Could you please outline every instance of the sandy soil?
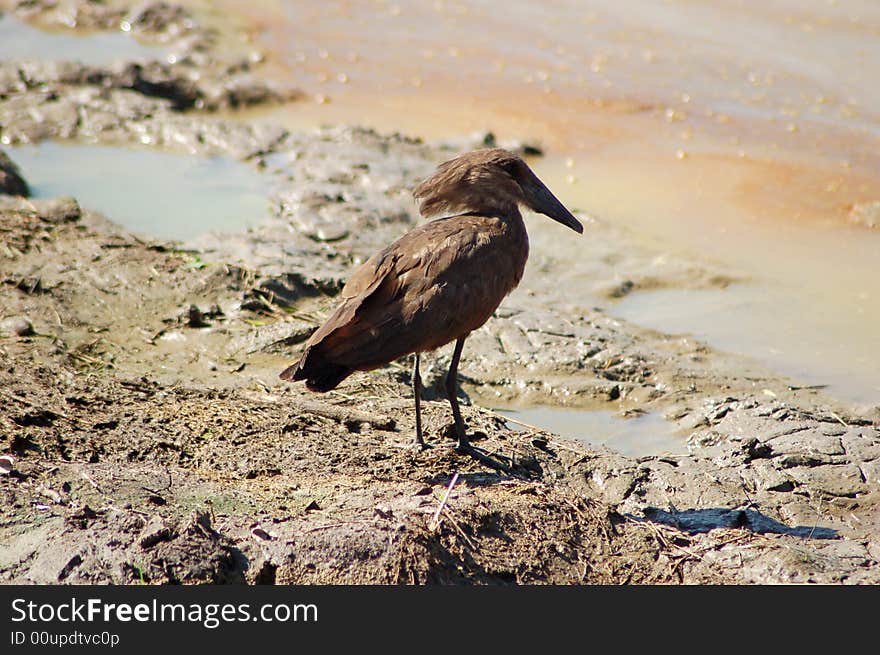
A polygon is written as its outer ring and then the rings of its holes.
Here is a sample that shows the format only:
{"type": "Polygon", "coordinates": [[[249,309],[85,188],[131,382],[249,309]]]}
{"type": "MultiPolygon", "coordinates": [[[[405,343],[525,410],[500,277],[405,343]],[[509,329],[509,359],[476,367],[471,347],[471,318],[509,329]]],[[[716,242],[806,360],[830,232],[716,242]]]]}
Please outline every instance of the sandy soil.
{"type": "MultiPolygon", "coordinates": [[[[0,137],[5,145],[54,138],[143,145],[199,155],[224,155],[252,163],[281,182],[272,217],[256,230],[183,244],[140,240],[70,199],[36,200],[0,195],[0,430],[1,448],[0,581],[28,583],[633,583],[878,582],[880,578],[880,436],[877,408],[854,409],[749,363],[690,340],[638,328],[568,299],[552,281],[562,268],[550,249],[535,248],[524,284],[468,343],[461,375],[471,403],[464,417],[480,447],[513,464],[502,474],[451,450],[450,415],[436,384],[450,354],[444,348],[425,363],[428,452],[403,449],[414,431],[406,361],[354,378],[336,392],[317,397],[276,377],[327,312],[353,264],[417,223],[409,189],[441,160],[474,143],[433,144],[358,128],[330,128],[303,134],[211,115],[217,108],[291,100],[298,93],[262,83],[252,60],[215,47],[219,37],[182,10],[157,4],[122,9],[72,0],[52,9],[32,2],[15,13],[45,25],[72,7],[91,16],[82,26],[103,29],[125,17],[143,40],[181,38],[182,62],[113,68],[31,62],[0,62],[0,137]],[[533,430],[515,431],[487,407],[503,401],[664,413],[689,438],[690,456],[628,458],[533,430]]],[[[616,279],[623,266],[633,280],[645,277],[648,257],[608,225],[593,222],[587,274],[610,295],[629,292],[616,279]]],[[[681,261],[653,284],[726,285],[725,273],[681,261]]]]}

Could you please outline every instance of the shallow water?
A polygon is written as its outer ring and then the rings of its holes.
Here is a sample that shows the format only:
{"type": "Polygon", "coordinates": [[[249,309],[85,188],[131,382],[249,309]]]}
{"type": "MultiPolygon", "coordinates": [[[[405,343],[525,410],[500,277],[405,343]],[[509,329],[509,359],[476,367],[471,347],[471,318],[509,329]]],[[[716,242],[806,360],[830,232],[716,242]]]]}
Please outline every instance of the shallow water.
{"type": "Polygon", "coordinates": [[[804,330],[804,318],[782,293],[757,299],[749,288],[731,288],[721,291],[659,290],[630,296],[619,304],[608,308],[609,313],[669,333],[691,335],[726,351],[746,354],[796,381],[795,385],[812,385],[829,388],[835,396],[864,404],[876,403],[880,395],[880,367],[877,356],[880,351],[880,335],[873,320],[859,315],[850,316],[861,339],[855,342],[836,339],[835,322],[841,318],[819,308],[809,322],[811,330],[804,330]],[[773,331],[761,330],[772,325],[773,331]]]}
{"type": "MultiPolygon", "coordinates": [[[[667,454],[687,454],[685,437],[676,433],[673,425],[657,414],[649,413],[630,418],[624,418],[612,411],[596,410],[574,410],[551,407],[531,407],[531,408],[496,410],[499,414],[524,423],[595,446],[604,445],[628,456],[636,457],[667,454]]],[[[520,430],[529,428],[511,420],[509,428],[520,430]]]]}
{"type": "MultiPolygon", "coordinates": [[[[450,129],[494,127],[506,136],[529,136],[563,149],[582,150],[596,144],[597,136],[641,138],[643,134],[594,134],[596,112],[621,116],[655,114],[678,137],[683,129],[742,138],[758,136],[757,144],[808,150],[825,157],[831,152],[817,140],[828,130],[879,136],[880,89],[872,82],[880,56],[880,7],[867,0],[837,0],[807,3],[790,0],[761,4],[723,0],[688,2],[637,0],[614,4],[596,0],[556,0],[551,3],[488,0],[420,2],[402,1],[300,3],[280,0],[241,10],[254,17],[286,74],[314,93],[332,100],[322,109],[332,116],[336,105],[362,111],[363,118],[391,120],[426,136],[443,136],[450,129]],[[433,105],[432,122],[424,120],[433,105]]],[[[874,145],[847,138],[847,156],[860,155],[879,161],[874,145]]]]}
{"type": "Polygon", "coordinates": [[[187,240],[209,231],[238,231],[268,217],[268,181],[251,166],[225,158],[206,158],[121,147],[46,143],[7,148],[11,157],[16,160],[35,197],[73,196],[86,208],[99,211],[115,222],[134,232],[167,239],[187,240]]]}
{"type": "Polygon", "coordinates": [[[121,31],[117,33],[97,32],[89,34],[78,34],[40,30],[10,15],[0,15],[0,60],[60,60],[75,61],[90,65],[105,65],[119,61],[164,59],[167,55],[166,50],[160,47],[143,45],[128,33],[121,31]]]}
{"type": "MultiPolygon", "coordinates": [[[[634,292],[620,300],[592,299],[609,313],[639,325],[677,334],[691,335],[721,349],[748,356],[802,384],[827,385],[832,396],[866,405],[880,401],[880,253],[880,232],[818,219],[797,220],[785,215],[783,207],[769,205],[744,211],[738,187],[750,171],[730,165],[724,183],[704,179],[713,175],[696,165],[686,182],[687,170],[656,172],[657,188],[643,180],[641,190],[655,202],[649,212],[641,210],[643,199],[626,190],[639,184],[637,173],[644,168],[617,161],[592,165],[584,179],[561,187],[573,207],[589,207],[602,219],[624,216],[633,241],[656,252],[656,274],[662,279],[665,262],[682,255],[719,266],[742,281],[722,288],[700,289],[664,288],[634,292]],[[688,184],[688,196],[677,194],[675,188],[688,184]]],[[[561,257],[576,263],[582,251],[573,239],[557,239],[552,246],[561,257]]],[[[561,177],[566,167],[554,158],[535,164],[539,174],[552,179],[561,177]]],[[[574,268],[569,274],[572,287],[588,290],[593,281],[574,268]]],[[[529,225],[536,242],[550,229],[538,219],[529,225]]]]}

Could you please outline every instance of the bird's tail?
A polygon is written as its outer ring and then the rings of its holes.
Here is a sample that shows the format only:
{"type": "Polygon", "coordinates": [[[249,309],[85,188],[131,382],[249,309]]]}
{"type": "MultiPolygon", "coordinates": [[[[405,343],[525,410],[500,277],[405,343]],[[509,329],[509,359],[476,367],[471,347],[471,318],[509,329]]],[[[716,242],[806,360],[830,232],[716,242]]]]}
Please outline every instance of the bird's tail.
{"type": "Polygon", "coordinates": [[[300,361],[281,372],[279,376],[282,380],[293,381],[305,380],[307,388],[312,391],[325,392],[332,390],[354,371],[348,367],[325,361],[317,362],[306,353],[300,361]]]}

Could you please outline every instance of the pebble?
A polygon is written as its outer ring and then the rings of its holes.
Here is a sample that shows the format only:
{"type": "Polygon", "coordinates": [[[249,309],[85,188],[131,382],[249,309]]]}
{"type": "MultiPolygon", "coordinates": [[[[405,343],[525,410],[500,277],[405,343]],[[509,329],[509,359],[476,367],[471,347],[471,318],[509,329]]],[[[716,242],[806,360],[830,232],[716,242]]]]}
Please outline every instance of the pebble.
{"type": "Polygon", "coordinates": [[[0,322],[0,335],[7,336],[27,337],[35,334],[32,322],[28,317],[21,316],[7,318],[0,322]]]}

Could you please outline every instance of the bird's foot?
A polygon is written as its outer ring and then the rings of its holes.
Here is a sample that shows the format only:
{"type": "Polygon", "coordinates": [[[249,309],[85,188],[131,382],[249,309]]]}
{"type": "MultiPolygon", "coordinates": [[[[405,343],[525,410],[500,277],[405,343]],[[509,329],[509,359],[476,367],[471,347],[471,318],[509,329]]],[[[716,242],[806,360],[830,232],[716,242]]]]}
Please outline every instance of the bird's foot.
{"type": "Polygon", "coordinates": [[[458,453],[469,456],[486,466],[502,473],[515,477],[522,477],[513,461],[505,456],[495,453],[491,454],[480,448],[474,446],[465,439],[463,444],[461,440],[454,450],[458,453]]]}

